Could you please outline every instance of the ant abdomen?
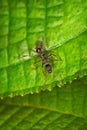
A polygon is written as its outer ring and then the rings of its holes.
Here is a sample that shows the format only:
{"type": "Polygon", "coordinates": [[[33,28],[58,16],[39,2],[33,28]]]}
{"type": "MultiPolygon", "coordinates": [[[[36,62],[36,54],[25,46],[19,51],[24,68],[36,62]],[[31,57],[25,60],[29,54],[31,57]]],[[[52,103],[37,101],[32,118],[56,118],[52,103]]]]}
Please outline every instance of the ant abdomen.
{"type": "Polygon", "coordinates": [[[49,72],[47,73],[52,73],[52,68],[50,64],[46,64],[45,66],[47,71],[49,72]]]}

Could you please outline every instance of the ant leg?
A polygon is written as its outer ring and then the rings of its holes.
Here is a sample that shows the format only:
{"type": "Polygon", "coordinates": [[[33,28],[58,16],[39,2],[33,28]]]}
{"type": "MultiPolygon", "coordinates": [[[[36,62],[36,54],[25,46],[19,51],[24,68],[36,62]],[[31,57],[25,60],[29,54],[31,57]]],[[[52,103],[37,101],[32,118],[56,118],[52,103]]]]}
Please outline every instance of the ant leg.
{"type": "Polygon", "coordinates": [[[40,56],[38,55],[34,56],[24,55],[19,58],[21,58],[25,57],[23,58],[30,58],[28,59],[34,58],[38,58],[40,56]]]}
{"type": "Polygon", "coordinates": [[[48,54],[48,59],[53,59],[56,61],[60,60],[61,61],[63,60],[61,58],[58,54],[58,56],[54,54],[50,54],[49,56],[48,54]],[[55,59],[51,56],[55,56],[57,58],[55,59]]]}
{"type": "Polygon", "coordinates": [[[35,49],[34,51],[33,49],[32,51],[36,53],[35,49]]]}
{"type": "Polygon", "coordinates": [[[52,61],[53,62],[54,61],[51,55],[48,55],[47,57],[48,61],[52,61]]]}
{"type": "Polygon", "coordinates": [[[33,64],[37,70],[38,66],[37,64],[42,60],[40,59],[36,60],[35,60],[33,64]]]}
{"type": "Polygon", "coordinates": [[[42,60],[37,60],[39,61],[35,61],[34,64],[36,64],[42,60]]]}
{"type": "Polygon", "coordinates": [[[42,66],[43,68],[44,64],[42,61],[42,66]]]}

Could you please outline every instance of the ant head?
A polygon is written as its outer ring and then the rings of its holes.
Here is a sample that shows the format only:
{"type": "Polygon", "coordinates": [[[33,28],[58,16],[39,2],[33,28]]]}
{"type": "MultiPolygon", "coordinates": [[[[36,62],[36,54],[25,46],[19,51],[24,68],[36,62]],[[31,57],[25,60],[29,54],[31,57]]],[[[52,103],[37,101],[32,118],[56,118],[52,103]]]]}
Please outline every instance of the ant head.
{"type": "Polygon", "coordinates": [[[39,45],[37,46],[36,46],[35,50],[37,53],[41,53],[42,49],[43,48],[39,45]]]}
{"type": "Polygon", "coordinates": [[[52,68],[50,64],[47,64],[46,67],[46,71],[47,69],[48,73],[51,73],[52,72],[52,68]]]}

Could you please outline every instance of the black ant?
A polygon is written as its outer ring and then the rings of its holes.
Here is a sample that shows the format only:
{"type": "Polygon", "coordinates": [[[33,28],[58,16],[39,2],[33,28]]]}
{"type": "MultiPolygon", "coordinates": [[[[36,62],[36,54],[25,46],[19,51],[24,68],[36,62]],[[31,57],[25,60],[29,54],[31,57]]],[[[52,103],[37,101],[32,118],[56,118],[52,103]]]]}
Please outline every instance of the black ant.
{"type": "MultiPolygon", "coordinates": [[[[54,62],[53,58],[51,57],[52,55],[56,56],[56,55],[51,53],[51,54],[46,55],[47,53],[45,52],[47,52],[44,48],[43,44],[44,40],[42,39],[38,41],[37,40],[36,45],[33,51],[38,54],[34,56],[30,56],[33,58],[38,58],[38,57],[41,59],[38,59],[42,61],[42,68],[44,65],[45,69],[45,71],[46,71],[51,74],[53,71],[52,66],[49,62],[49,60],[52,60],[54,62]]],[[[46,85],[46,79],[47,75],[46,77],[47,73],[44,72],[44,70],[42,70],[44,75],[44,80],[46,85]]],[[[35,64],[39,62],[40,61],[36,61],[35,64]]],[[[26,57],[26,55],[25,55],[22,57],[26,57]]],[[[60,56],[59,59],[61,60],[60,56]]],[[[54,73],[53,75],[55,76],[54,73]]],[[[58,60],[57,59],[57,61],[58,61],[58,60]]],[[[44,84],[44,86],[45,86],[45,85],[44,84]]]]}
{"type": "MultiPolygon", "coordinates": [[[[41,58],[42,62],[42,68],[44,64],[46,70],[48,73],[52,73],[52,67],[49,63],[48,61],[49,61],[51,55],[46,56],[45,50],[43,46],[43,39],[42,39],[36,42],[36,46],[34,50],[34,52],[35,52],[39,55],[37,56],[32,56],[33,58],[37,58],[39,56],[41,58]]],[[[26,55],[22,56],[25,57],[26,57],[26,55]]],[[[57,56],[55,54],[52,55],[57,56]]],[[[37,63],[36,61],[35,63],[37,63]]]]}
{"type": "MultiPolygon", "coordinates": [[[[42,67],[44,65],[46,70],[48,73],[52,73],[52,67],[48,62],[48,57],[45,55],[44,48],[42,47],[43,46],[38,44],[35,48],[35,52],[40,55],[38,56],[41,58],[42,62],[42,67]]],[[[42,42],[41,40],[40,42],[42,42]]]]}

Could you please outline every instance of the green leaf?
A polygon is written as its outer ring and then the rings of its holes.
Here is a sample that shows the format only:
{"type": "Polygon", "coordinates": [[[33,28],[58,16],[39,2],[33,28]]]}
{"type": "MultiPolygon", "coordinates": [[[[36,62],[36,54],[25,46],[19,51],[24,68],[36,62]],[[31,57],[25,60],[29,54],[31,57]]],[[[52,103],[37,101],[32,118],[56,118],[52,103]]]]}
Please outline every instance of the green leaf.
{"type": "Polygon", "coordinates": [[[14,129],[19,130],[54,130],[87,130],[87,76],[83,76],[87,74],[87,1],[76,0],[64,0],[66,1],[60,0],[25,0],[1,0],[0,3],[0,99],[0,130],[10,130],[14,129]],[[50,74],[46,72],[44,66],[42,69],[42,60],[36,64],[34,63],[41,59],[39,58],[33,58],[37,55],[33,51],[36,46],[36,42],[43,37],[44,39],[43,44],[43,48],[45,48],[48,56],[52,54],[53,55],[49,63],[52,67],[52,73],[50,74]],[[40,91],[44,89],[46,91],[40,91]]]}
{"type": "Polygon", "coordinates": [[[41,92],[38,94],[28,94],[22,97],[21,96],[10,98],[5,98],[4,100],[0,100],[0,130],[8,129],[6,130],[17,129],[40,130],[44,129],[49,130],[51,129],[52,130],[56,129],[61,130],[86,130],[87,128],[87,95],[86,97],[87,89],[87,76],[84,76],[83,78],[76,80],[73,81],[71,85],[70,84],[66,84],[65,86],[61,88],[57,87],[53,88],[53,91],[50,92],[46,90],[45,92],[41,92]]]}
{"type": "Polygon", "coordinates": [[[87,44],[86,40],[87,34],[87,4],[86,0],[82,2],[81,0],[73,1],[74,0],[68,1],[69,0],[64,1],[60,0],[54,1],[49,1],[45,0],[39,1],[34,0],[30,1],[26,0],[12,0],[14,1],[8,0],[2,0],[0,4],[0,18],[1,16],[0,25],[1,30],[0,33],[0,91],[0,97],[9,96],[7,95],[13,96],[21,94],[22,95],[29,93],[38,92],[41,90],[47,89],[51,90],[53,86],[58,85],[64,85],[67,81],[72,83],[72,80],[78,76],[82,76],[87,73],[87,54],[86,56],[87,50],[87,44]],[[40,39],[43,36],[45,39],[44,46],[50,55],[53,50],[55,55],[59,56],[62,60],[55,63],[56,64],[51,64],[53,70],[52,74],[47,74],[47,72],[43,73],[44,68],[42,68],[42,62],[38,63],[38,65],[34,65],[34,62],[39,59],[33,58],[31,57],[35,55],[32,50],[36,47],[36,41],[40,39]],[[24,57],[25,54],[28,57],[24,57]]]}

